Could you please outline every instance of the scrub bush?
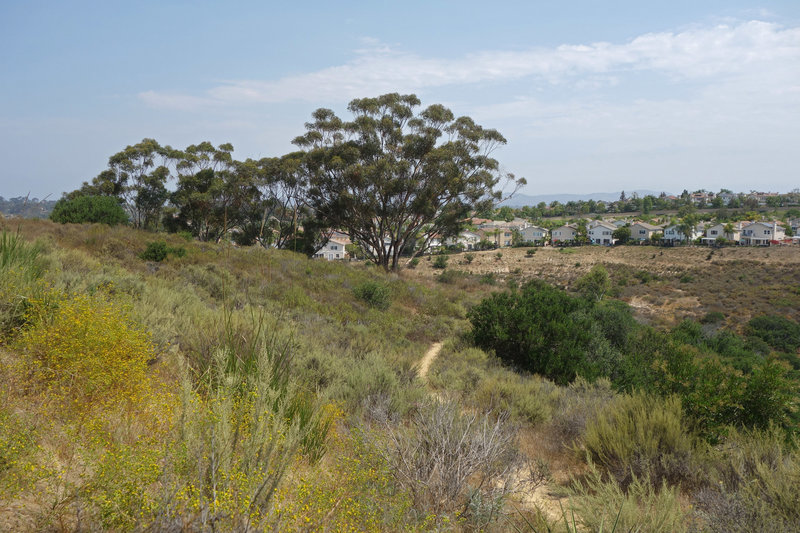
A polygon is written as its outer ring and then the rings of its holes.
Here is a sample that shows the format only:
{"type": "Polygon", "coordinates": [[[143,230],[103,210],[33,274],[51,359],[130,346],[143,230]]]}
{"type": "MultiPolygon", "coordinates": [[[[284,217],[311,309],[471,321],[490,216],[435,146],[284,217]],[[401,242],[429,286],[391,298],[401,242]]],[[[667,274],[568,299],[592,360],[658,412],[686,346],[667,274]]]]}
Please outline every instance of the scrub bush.
{"type": "Polygon", "coordinates": [[[63,298],[50,316],[45,315],[37,318],[34,326],[22,333],[17,344],[29,361],[33,379],[47,389],[48,393],[81,412],[102,404],[111,404],[127,400],[134,400],[148,385],[147,365],[155,356],[148,334],[129,317],[127,313],[99,294],[93,296],[79,295],[63,298]]]}
{"type": "Polygon", "coordinates": [[[391,291],[390,287],[377,281],[367,281],[360,284],[353,289],[354,295],[376,309],[385,310],[389,308],[391,304],[391,291]]]}
{"type": "Polygon", "coordinates": [[[675,485],[689,479],[692,473],[691,464],[693,440],[686,432],[680,402],[677,398],[664,399],[639,393],[617,397],[609,403],[587,427],[583,442],[587,457],[591,462],[608,471],[624,490],[632,483],[647,478],[656,486],[666,483],[675,485]]]}

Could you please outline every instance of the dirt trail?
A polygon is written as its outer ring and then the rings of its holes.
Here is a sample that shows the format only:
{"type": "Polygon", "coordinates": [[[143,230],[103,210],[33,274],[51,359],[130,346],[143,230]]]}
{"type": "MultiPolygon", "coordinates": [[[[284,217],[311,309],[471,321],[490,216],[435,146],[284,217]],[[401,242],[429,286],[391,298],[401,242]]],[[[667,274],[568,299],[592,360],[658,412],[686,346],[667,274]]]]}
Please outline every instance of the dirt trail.
{"type": "MultiPolygon", "coordinates": [[[[527,509],[538,509],[553,523],[557,523],[563,519],[562,513],[563,511],[562,507],[567,500],[553,493],[550,484],[543,484],[530,491],[517,495],[517,502],[527,509]]],[[[442,346],[442,342],[434,342],[417,365],[417,375],[423,382],[427,381],[427,377],[430,367],[440,353],[442,346]]],[[[522,472],[519,471],[512,474],[513,477],[521,479],[522,472]]],[[[436,392],[430,393],[438,398],[440,394],[436,392]]]]}
{"type": "Polygon", "coordinates": [[[432,363],[438,355],[442,347],[442,342],[435,342],[431,346],[419,363],[417,369],[418,375],[421,380],[425,381],[430,367],[432,363]]]}

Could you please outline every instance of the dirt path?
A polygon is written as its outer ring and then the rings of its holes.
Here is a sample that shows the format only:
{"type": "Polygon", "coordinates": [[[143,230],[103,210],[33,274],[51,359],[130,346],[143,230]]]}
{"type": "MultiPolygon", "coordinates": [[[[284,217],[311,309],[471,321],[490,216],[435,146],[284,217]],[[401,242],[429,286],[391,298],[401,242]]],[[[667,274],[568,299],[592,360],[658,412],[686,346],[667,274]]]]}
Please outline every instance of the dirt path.
{"type": "Polygon", "coordinates": [[[437,342],[432,344],[429,349],[418,364],[417,371],[419,378],[424,381],[426,380],[429,369],[432,363],[438,355],[442,347],[442,342],[437,342]]]}
{"type": "MultiPolygon", "coordinates": [[[[563,519],[562,512],[565,505],[566,499],[558,496],[552,492],[553,487],[548,484],[543,484],[531,490],[517,495],[517,502],[529,510],[539,509],[551,523],[557,523],[563,519]]],[[[417,375],[421,381],[426,382],[428,373],[431,366],[440,352],[442,347],[442,342],[434,342],[429,348],[423,357],[417,364],[417,375]]],[[[522,472],[520,471],[511,474],[516,478],[521,478],[522,472]]],[[[431,391],[432,396],[441,397],[441,394],[435,391],[431,391]]]]}

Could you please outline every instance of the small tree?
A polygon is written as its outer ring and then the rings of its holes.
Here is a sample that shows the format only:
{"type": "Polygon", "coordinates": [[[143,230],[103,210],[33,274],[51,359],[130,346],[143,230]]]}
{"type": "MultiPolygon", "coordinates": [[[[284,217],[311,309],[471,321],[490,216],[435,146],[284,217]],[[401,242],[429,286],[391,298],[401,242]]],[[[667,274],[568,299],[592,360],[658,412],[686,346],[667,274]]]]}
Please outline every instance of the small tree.
{"type": "Polygon", "coordinates": [[[631,231],[629,226],[623,226],[613,231],[612,234],[613,239],[616,239],[619,244],[625,244],[630,240],[631,236],[631,231]]]}
{"type": "Polygon", "coordinates": [[[609,274],[603,265],[597,264],[586,274],[577,280],[575,286],[576,291],[589,300],[600,301],[603,297],[611,288],[611,284],[609,274]]]}

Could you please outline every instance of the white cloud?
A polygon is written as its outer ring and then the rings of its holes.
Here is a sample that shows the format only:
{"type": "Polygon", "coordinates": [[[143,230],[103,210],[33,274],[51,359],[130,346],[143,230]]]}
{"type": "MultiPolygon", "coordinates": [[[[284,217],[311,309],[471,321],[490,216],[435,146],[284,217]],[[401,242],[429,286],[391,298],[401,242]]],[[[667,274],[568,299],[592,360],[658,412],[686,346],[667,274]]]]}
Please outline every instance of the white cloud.
{"type": "Polygon", "coordinates": [[[618,80],[620,74],[629,71],[647,71],[660,73],[676,80],[703,80],[745,74],[755,75],[766,70],[779,68],[793,70],[797,86],[800,74],[800,28],[784,28],[774,23],[751,21],[743,23],[691,28],[678,32],[643,34],[624,44],[615,44],[604,42],[532,49],[525,51],[485,51],[454,59],[427,58],[397,50],[370,38],[363,39],[364,48],[356,51],[356,58],[344,64],[276,80],[231,80],[211,88],[202,96],[169,93],[152,90],[139,94],[140,99],[152,107],[193,110],[211,105],[238,105],[254,103],[277,103],[289,101],[346,101],[354,97],[390,91],[411,92],[429,88],[489,82],[506,82],[532,77],[532,83],[571,83],[583,88],[618,80]]]}

